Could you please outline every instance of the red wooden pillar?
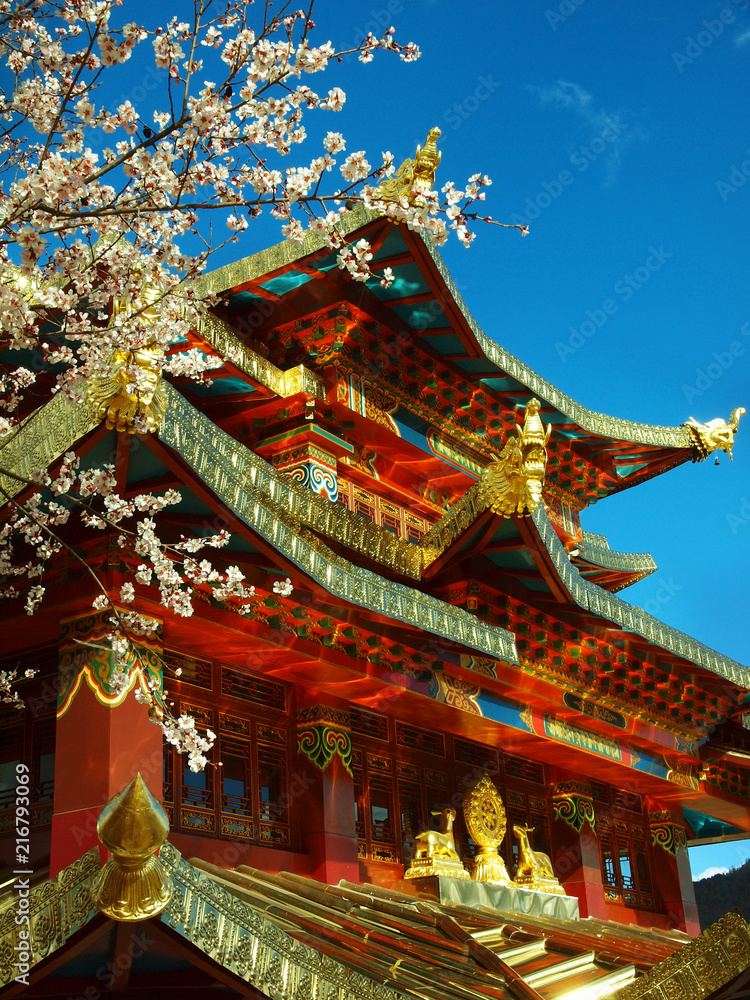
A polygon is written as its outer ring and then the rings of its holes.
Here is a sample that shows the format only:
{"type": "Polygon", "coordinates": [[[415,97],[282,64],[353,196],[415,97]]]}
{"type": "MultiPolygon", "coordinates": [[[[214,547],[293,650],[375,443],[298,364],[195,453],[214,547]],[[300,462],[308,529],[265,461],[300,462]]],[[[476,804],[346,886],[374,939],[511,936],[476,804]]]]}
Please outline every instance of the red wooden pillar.
{"type": "MultiPolygon", "coordinates": [[[[132,686],[127,693],[115,694],[110,687],[111,655],[107,648],[108,612],[63,620],[60,627],[58,703],[56,729],[55,783],[51,841],[51,876],[55,874],[98,844],[96,822],[103,807],[113,795],[123,790],[139,771],[153,795],[161,800],[163,743],[162,731],[149,721],[147,707],[135,701],[132,686]]],[[[144,642],[142,659],[152,676],[160,671],[160,646],[153,642],[144,642]]]]}
{"type": "Polygon", "coordinates": [[[591,786],[579,781],[567,779],[551,785],[551,799],[553,810],[553,819],[551,832],[552,858],[555,875],[564,887],[567,894],[578,898],[580,916],[606,919],[606,908],[598,838],[595,831],[595,818],[591,786]]]}
{"type": "Polygon", "coordinates": [[[296,813],[300,823],[302,848],[310,857],[310,873],[313,878],[328,884],[338,884],[339,880],[359,881],[354,788],[351,766],[352,747],[348,704],[314,692],[298,690],[297,712],[298,784],[305,789],[296,813]]]}
{"type": "Polygon", "coordinates": [[[649,825],[654,854],[657,888],[662,898],[670,926],[693,936],[698,935],[701,930],[687,850],[687,842],[682,816],[665,809],[654,809],[655,803],[651,803],[652,809],[649,813],[649,825]]]}

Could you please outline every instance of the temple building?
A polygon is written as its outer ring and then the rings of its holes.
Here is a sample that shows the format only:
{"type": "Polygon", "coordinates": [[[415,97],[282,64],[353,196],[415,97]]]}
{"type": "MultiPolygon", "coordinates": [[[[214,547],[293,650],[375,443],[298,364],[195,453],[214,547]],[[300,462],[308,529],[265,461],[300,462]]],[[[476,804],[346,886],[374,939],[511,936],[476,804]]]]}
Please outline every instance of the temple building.
{"type": "MultiPolygon", "coordinates": [[[[743,409],[704,425],[652,426],[592,413],[533,371],[479,329],[436,251],[425,239],[380,213],[357,207],[344,217],[347,238],[371,243],[373,278],[355,283],[318,236],[275,246],[209,274],[205,286],[219,298],[212,315],[173,351],[196,349],[215,359],[210,385],[154,372],[153,393],[133,401],[114,386],[92,386],[90,406],[50,394],[2,449],[0,467],[22,478],[39,466],[55,469],[73,448],[88,468],[113,462],[121,496],[177,490],[182,500],[159,513],[162,536],[172,541],[228,530],[233,539],[212,561],[238,565],[256,594],[246,609],[203,584],[191,618],[167,612],[153,587],[137,584],[132,609],[154,619],[154,631],[140,641],[139,669],[126,692],[113,685],[107,611],[95,612],[96,582],[86,567],[62,554],[51,561],[43,606],[29,619],[22,597],[5,603],[1,669],[37,669],[19,688],[26,709],[1,706],[0,781],[0,997],[152,996],[380,1000],[405,998],[736,999],[750,995],[750,931],[737,912],[700,929],[686,848],[691,840],[750,833],[750,670],[630,604],[621,592],[656,569],[650,555],[617,552],[584,528],[587,505],[732,445],[743,409]],[[194,773],[132,695],[149,677],[174,707],[217,735],[210,767],[194,773]],[[18,853],[17,776],[28,774],[29,830],[18,853]],[[132,433],[136,413],[150,420],[152,432],[132,433]]],[[[115,602],[142,560],[116,533],[71,530],[71,538],[115,602]]],[[[398,172],[394,196],[417,197],[423,151],[398,172]]],[[[20,479],[0,474],[2,490],[22,503],[26,489],[20,479]]]]}

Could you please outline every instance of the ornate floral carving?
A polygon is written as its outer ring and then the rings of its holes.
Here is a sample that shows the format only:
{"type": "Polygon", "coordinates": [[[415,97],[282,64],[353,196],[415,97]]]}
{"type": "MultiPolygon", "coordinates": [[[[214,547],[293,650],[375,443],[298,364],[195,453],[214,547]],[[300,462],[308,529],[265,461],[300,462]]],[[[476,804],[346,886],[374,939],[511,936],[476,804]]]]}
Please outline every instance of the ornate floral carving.
{"type": "Polygon", "coordinates": [[[401,993],[346,967],[338,961],[291,937],[260,913],[183,860],[175,848],[167,842],[161,849],[160,858],[176,886],[172,901],[160,918],[210,958],[221,962],[227,970],[237,975],[268,997],[313,997],[317,1000],[335,996],[355,996],[360,1000],[399,1000],[401,993]],[[212,935],[204,934],[205,915],[212,914],[212,935]]]}
{"type": "MultiPolygon", "coordinates": [[[[64,944],[66,940],[88,922],[97,912],[91,900],[90,887],[100,869],[99,850],[94,849],[59,873],[56,877],[32,888],[29,892],[29,966],[33,967],[64,944]]],[[[17,897],[13,893],[0,906],[0,987],[11,981],[18,973],[16,962],[16,945],[27,944],[19,936],[20,926],[15,923],[17,912],[17,897]]]]}
{"type": "Polygon", "coordinates": [[[697,937],[638,979],[615,994],[616,1000],[650,1000],[654,998],[674,998],[678,1000],[701,1000],[728,983],[750,964],[750,930],[739,912],[731,912],[722,918],[697,937]]]}
{"type": "Polygon", "coordinates": [[[162,683],[161,638],[161,623],[154,618],[154,633],[152,637],[140,637],[139,642],[139,669],[133,671],[131,681],[124,690],[113,690],[111,683],[114,662],[107,637],[111,629],[108,613],[92,613],[61,622],[57,717],[61,717],[68,711],[82,683],[86,682],[100,703],[109,707],[118,706],[125,700],[141,678],[148,674],[148,680],[157,685],[157,690],[161,690],[162,683]]]}

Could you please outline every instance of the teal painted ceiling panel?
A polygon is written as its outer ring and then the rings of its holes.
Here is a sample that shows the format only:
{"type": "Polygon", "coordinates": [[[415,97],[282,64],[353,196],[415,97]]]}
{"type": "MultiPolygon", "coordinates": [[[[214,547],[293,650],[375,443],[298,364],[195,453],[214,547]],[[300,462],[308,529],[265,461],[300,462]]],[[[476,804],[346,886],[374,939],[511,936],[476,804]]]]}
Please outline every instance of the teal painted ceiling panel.
{"type": "Polygon", "coordinates": [[[415,295],[428,293],[430,289],[417,264],[412,263],[398,266],[394,272],[394,280],[387,289],[381,285],[379,276],[369,279],[366,284],[371,291],[379,298],[384,301],[391,301],[415,295]]]}
{"type": "Polygon", "coordinates": [[[393,306],[393,312],[414,330],[425,330],[450,326],[446,317],[436,302],[428,302],[402,306],[393,306]]]}
{"type": "Polygon", "coordinates": [[[252,385],[242,379],[231,377],[233,378],[220,378],[214,379],[211,386],[207,386],[197,382],[191,384],[188,388],[188,392],[202,398],[207,397],[213,397],[231,395],[244,394],[255,391],[252,385]]]}
{"type": "Polygon", "coordinates": [[[276,295],[281,296],[303,285],[310,280],[312,276],[295,270],[291,270],[287,272],[261,284],[261,287],[276,295]]]}
{"type": "Polygon", "coordinates": [[[444,355],[459,353],[464,349],[460,339],[457,335],[444,335],[434,337],[424,336],[423,340],[444,355]]]}
{"type": "Polygon", "coordinates": [[[394,227],[377,252],[373,257],[374,261],[380,260],[407,252],[406,244],[399,229],[394,227]]]}

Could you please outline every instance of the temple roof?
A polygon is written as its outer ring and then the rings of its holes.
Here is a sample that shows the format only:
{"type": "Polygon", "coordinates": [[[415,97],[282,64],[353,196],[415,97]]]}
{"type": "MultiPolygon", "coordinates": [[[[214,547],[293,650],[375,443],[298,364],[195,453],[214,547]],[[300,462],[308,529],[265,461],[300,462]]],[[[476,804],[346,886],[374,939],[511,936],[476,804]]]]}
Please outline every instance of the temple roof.
{"type": "MultiPolygon", "coordinates": [[[[647,643],[655,643],[676,656],[747,689],[750,685],[750,670],[590,582],[573,564],[542,506],[534,512],[531,522],[492,517],[489,527],[479,518],[484,508],[473,509],[475,492],[470,491],[438,521],[418,544],[411,543],[321,497],[278,471],[249,449],[217,428],[209,417],[199,412],[175,389],[167,385],[168,406],[160,432],[160,440],[181,457],[223,503],[289,561],[329,591],[369,613],[380,612],[498,659],[517,663],[518,656],[513,635],[400,581],[418,581],[436,569],[436,558],[457,548],[467,551],[480,535],[483,547],[491,551],[495,539],[508,543],[508,532],[521,534],[519,544],[529,552],[526,584],[559,600],[571,601],[582,610],[647,643]],[[340,544],[347,558],[331,550],[322,540],[340,544]]],[[[33,467],[53,463],[98,423],[88,411],[57,396],[6,447],[6,465],[18,475],[28,475],[33,467]]],[[[505,569],[508,555],[500,548],[490,557],[505,569]]],[[[19,483],[3,479],[3,488],[13,495],[19,483]]],[[[600,540],[597,551],[605,554],[600,540]]]]}
{"type": "MultiPolygon", "coordinates": [[[[350,237],[364,237],[373,244],[373,277],[363,285],[340,273],[335,256],[315,234],[308,234],[302,244],[283,243],[219,269],[205,278],[206,289],[220,295],[227,305],[220,313],[244,340],[263,344],[282,327],[305,317],[318,316],[333,304],[348,302],[363,324],[378,324],[400,334],[399,353],[407,335],[437,366],[431,378],[413,371],[421,388],[433,389],[435,421],[484,461],[499,423],[493,418],[491,401],[506,411],[523,408],[532,396],[541,399],[544,423],[552,424],[550,482],[558,480],[587,503],[630,486],[688,460],[697,461],[702,455],[689,428],[650,425],[597,413],[576,402],[486,335],[471,315],[437,250],[425,239],[360,206],[344,217],[342,228],[350,237]],[[390,266],[396,278],[388,289],[381,287],[378,271],[390,266]],[[459,387],[460,401],[453,392],[444,400],[440,394],[443,381],[459,387]],[[446,415],[452,400],[457,410],[453,418],[446,415]]],[[[408,390],[397,395],[405,410],[411,408],[408,390]]],[[[424,397],[414,412],[430,419],[424,397]]],[[[394,372],[389,372],[392,391],[395,369],[405,367],[394,357],[394,372]]],[[[313,354],[304,362],[312,368],[318,363],[313,354]]]]}
{"type": "Polygon", "coordinates": [[[578,552],[573,551],[569,553],[571,560],[583,577],[611,592],[615,592],[636,582],[655,572],[657,567],[650,553],[626,553],[612,550],[606,537],[600,534],[583,531],[581,540],[578,545],[578,552]]]}

